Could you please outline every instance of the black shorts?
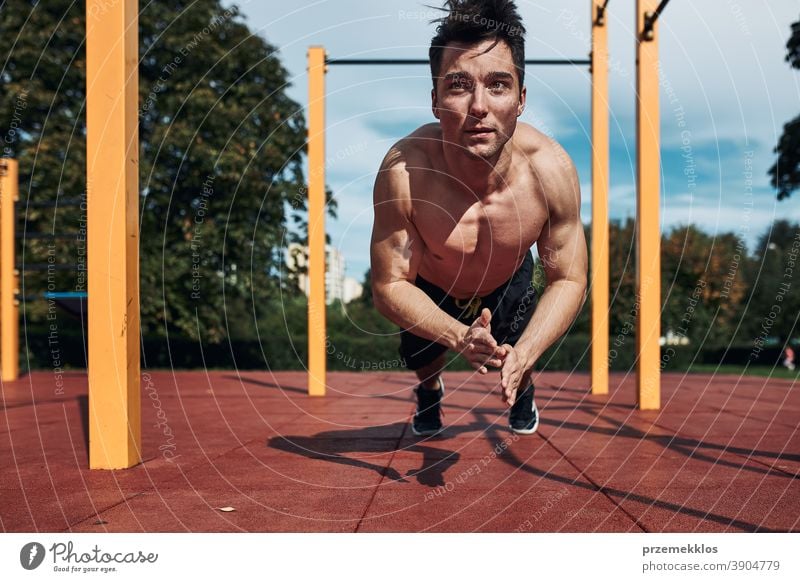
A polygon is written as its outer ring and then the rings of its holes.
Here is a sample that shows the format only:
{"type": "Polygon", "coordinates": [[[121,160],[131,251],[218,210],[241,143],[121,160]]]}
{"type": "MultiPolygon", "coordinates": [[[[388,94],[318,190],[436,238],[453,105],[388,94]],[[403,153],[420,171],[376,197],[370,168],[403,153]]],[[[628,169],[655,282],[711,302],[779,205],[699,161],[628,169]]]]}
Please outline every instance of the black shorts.
{"type": "MultiPolygon", "coordinates": [[[[520,267],[508,281],[484,297],[476,297],[471,300],[458,300],[450,296],[443,290],[419,276],[415,279],[415,285],[422,290],[445,312],[466,325],[471,325],[480,314],[483,308],[489,308],[492,314],[491,333],[499,345],[507,343],[513,346],[518,341],[534,312],[537,301],[536,291],[533,285],[533,258],[530,250],[520,267]]],[[[400,354],[408,369],[417,370],[431,363],[447,350],[446,346],[417,336],[407,330],[401,330],[400,354]]]]}

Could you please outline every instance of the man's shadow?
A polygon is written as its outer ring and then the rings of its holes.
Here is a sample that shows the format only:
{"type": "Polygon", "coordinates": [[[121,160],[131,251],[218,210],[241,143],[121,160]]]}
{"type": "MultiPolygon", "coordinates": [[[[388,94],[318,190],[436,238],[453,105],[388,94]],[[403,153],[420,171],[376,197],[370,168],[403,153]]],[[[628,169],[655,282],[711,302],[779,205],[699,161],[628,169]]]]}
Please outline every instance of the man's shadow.
{"type": "Polygon", "coordinates": [[[386,435],[394,430],[403,435],[405,422],[396,424],[354,429],[324,431],[312,436],[284,435],[270,438],[267,442],[268,447],[313,459],[321,459],[340,464],[357,468],[371,470],[393,481],[408,482],[407,477],[415,477],[419,483],[433,487],[445,484],[444,473],[460,459],[458,452],[427,446],[418,442],[400,449],[400,439],[386,435]],[[419,469],[410,471],[404,476],[389,464],[394,453],[403,450],[422,454],[422,463],[419,469]],[[374,463],[367,460],[375,457],[386,459],[386,464],[374,463]],[[361,456],[347,456],[354,453],[361,453],[361,456]]]}
{"type": "Polygon", "coordinates": [[[447,427],[442,434],[434,437],[419,437],[419,441],[403,446],[402,442],[407,435],[408,423],[402,422],[386,425],[353,429],[324,431],[312,436],[298,435],[283,435],[270,438],[266,443],[268,447],[313,459],[320,459],[348,466],[374,471],[390,480],[407,483],[409,478],[415,478],[419,484],[431,487],[443,486],[446,482],[444,473],[459,461],[461,454],[448,448],[427,446],[429,440],[444,441],[459,434],[485,428],[485,424],[479,421],[464,425],[447,427]],[[421,454],[421,466],[402,475],[390,465],[394,454],[403,451],[421,454]],[[366,459],[373,457],[388,458],[386,464],[373,463],[366,459]],[[354,453],[362,453],[361,457],[347,456],[354,453]],[[395,433],[401,436],[386,436],[395,433]]]}

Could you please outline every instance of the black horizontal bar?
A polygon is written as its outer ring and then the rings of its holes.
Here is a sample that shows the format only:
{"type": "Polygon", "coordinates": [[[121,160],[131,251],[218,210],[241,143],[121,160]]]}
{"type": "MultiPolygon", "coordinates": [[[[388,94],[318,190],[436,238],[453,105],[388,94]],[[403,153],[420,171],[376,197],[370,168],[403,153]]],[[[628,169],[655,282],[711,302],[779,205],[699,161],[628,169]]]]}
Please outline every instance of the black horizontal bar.
{"type": "MultiPolygon", "coordinates": [[[[326,64],[333,65],[422,65],[429,65],[429,59],[326,59],[326,64]]],[[[525,65],[591,65],[591,59],[531,59],[525,61],[525,65]]]]}
{"type": "Polygon", "coordinates": [[[64,207],[78,207],[83,201],[77,198],[75,199],[47,200],[48,201],[36,201],[27,203],[27,208],[41,208],[64,207]]]}
{"type": "Polygon", "coordinates": [[[331,65],[416,65],[429,64],[429,60],[425,59],[326,59],[326,64],[331,65]]]}
{"type": "Polygon", "coordinates": [[[80,233],[57,233],[35,232],[17,232],[15,236],[19,239],[73,239],[78,237],[80,233]]]}

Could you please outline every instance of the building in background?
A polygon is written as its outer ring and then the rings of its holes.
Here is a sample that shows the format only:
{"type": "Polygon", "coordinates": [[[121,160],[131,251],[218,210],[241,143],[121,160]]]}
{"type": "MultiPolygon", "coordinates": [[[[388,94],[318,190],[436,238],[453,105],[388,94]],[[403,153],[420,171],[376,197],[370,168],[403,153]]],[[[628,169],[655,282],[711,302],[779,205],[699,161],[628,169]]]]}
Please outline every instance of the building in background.
{"type": "Polygon", "coordinates": [[[363,285],[355,279],[351,277],[345,277],[343,291],[343,303],[347,303],[362,296],[363,292],[363,285]]]}
{"type": "MultiPolygon", "coordinates": [[[[326,292],[326,303],[331,305],[336,299],[345,304],[361,296],[364,287],[357,280],[345,276],[345,258],[337,248],[326,244],[326,276],[325,280],[326,292]]],[[[306,272],[308,252],[308,246],[292,243],[287,247],[286,261],[288,271],[297,277],[299,288],[308,296],[310,292],[309,278],[306,272]]]]}

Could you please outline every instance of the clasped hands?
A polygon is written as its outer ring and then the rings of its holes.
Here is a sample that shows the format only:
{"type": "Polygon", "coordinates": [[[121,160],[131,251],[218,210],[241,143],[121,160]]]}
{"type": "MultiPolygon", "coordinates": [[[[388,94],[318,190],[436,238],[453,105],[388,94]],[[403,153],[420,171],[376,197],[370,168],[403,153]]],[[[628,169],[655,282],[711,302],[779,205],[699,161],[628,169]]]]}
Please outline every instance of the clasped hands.
{"type": "Polygon", "coordinates": [[[530,367],[525,360],[525,356],[509,344],[498,345],[491,333],[491,313],[488,308],[484,308],[476,320],[465,331],[459,342],[459,351],[480,374],[488,374],[488,366],[500,368],[501,378],[500,386],[502,399],[509,407],[514,404],[521,379],[526,370],[530,367]]]}

